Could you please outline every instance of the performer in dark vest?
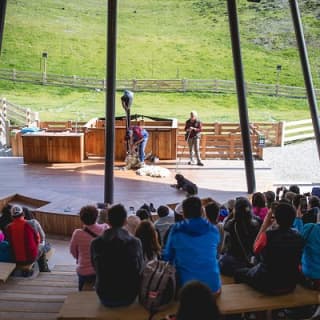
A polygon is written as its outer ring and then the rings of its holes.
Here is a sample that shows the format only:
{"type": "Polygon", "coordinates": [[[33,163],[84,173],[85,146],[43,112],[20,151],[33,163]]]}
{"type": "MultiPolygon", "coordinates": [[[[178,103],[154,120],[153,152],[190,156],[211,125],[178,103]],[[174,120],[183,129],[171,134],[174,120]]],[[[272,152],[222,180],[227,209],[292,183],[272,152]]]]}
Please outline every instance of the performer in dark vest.
{"type": "Polygon", "coordinates": [[[198,116],[196,111],[191,111],[190,116],[190,118],[186,121],[185,126],[185,132],[186,130],[185,138],[189,146],[190,160],[187,164],[195,164],[193,157],[195,153],[197,161],[196,165],[203,166],[203,164],[200,157],[200,136],[202,129],[202,124],[200,120],[198,120],[198,116]]]}

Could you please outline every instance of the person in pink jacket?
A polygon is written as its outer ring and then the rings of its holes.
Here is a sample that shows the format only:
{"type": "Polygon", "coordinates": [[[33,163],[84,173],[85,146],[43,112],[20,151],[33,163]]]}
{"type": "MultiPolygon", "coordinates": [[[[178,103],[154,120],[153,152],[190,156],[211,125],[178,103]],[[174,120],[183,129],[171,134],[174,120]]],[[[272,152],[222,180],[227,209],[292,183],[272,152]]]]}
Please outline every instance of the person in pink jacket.
{"type": "Polygon", "coordinates": [[[260,192],[255,192],[252,197],[252,202],[253,214],[260,218],[262,222],[263,222],[265,218],[268,213],[268,209],[269,210],[266,205],[266,199],[264,194],[260,192]]]}
{"type": "Polygon", "coordinates": [[[110,227],[106,224],[100,224],[96,223],[98,212],[97,207],[90,205],[88,205],[81,208],[80,213],[80,218],[83,223],[83,228],[74,230],[70,243],[70,252],[77,262],[77,271],[79,282],[78,288],[80,292],[86,282],[93,283],[95,280],[95,271],[91,263],[90,249],[91,241],[98,236],[102,234],[105,230],[110,227]]]}

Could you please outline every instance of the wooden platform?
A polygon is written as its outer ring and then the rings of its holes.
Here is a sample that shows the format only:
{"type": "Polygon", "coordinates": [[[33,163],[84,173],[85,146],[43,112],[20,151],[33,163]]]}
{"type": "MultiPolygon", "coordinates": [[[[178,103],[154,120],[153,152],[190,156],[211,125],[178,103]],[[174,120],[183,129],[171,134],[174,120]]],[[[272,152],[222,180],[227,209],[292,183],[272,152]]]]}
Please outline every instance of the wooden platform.
{"type": "MultiPolygon", "coordinates": [[[[37,217],[41,222],[47,232],[55,227],[68,233],[80,224],[78,214],[82,206],[104,201],[104,160],[88,160],[81,163],[45,164],[24,164],[21,157],[15,158],[0,158],[0,199],[11,197],[16,194],[35,199],[41,199],[42,205],[32,207],[37,211],[37,217]],[[59,215],[68,216],[69,223],[59,223],[59,215]],[[46,214],[52,214],[48,219],[46,214]]],[[[117,163],[114,169],[114,203],[123,203],[126,207],[133,206],[137,209],[144,203],[152,203],[157,207],[163,204],[180,202],[185,198],[185,194],[170,187],[175,181],[174,177],[176,173],[181,173],[198,185],[200,198],[210,197],[221,202],[243,195],[247,195],[246,179],[243,161],[219,160],[204,161],[205,167],[187,165],[187,159],[173,161],[162,161],[157,164],[170,170],[171,174],[168,178],[140,177],[132,170],[127,171],[123,170],[123,163],[117,163]]],[[[263,191],[272,188],[273,177],[272,172],[263,161],[255,161],[256,172],[257,190],[263,191]]]]}
{"type": "MultiPolygon", "coordinates": [[[[247,194],[246,178],[243,161],[237,160],[210,160],[204,161],[205,167],[187,165],[187,159],[178,160],[176,161],[161,161],[157,164],[170,170],[171,176],[167,178],[139,177],[133,170],[125,171],[121,170],[122,163],[117,163],[114,172],[114,201],[123,203],[128,206],[145,202],[153,202],[157,206],[164,203],[172,203],[181,201],[186,196],[181,192],[168,187],[175,182],[174,175],[178,172],[184,175],[198,185],[200,197],[212,197],[222,202],[234,197],[247,194]]],[[[40,195],[40,199],[46,200],[46,197],[61,198],[61,206],[56,205],[56,209],[71,207],[71,213],[77,208],[73,208],[77,200],[68,204],[67,199],[80,198],[82,203],[90,201],[103,201],[104,195],[104,160],[87,160],[82,163],[58,164],[24,164],[21,157],[14,158],[0,158],[0,198],[17,193],[29,196],[40,195]]],[[[271,169],[262,161],[255,161],[257,190],[263,191],[272,187],[273,177],[271,169]]]]}

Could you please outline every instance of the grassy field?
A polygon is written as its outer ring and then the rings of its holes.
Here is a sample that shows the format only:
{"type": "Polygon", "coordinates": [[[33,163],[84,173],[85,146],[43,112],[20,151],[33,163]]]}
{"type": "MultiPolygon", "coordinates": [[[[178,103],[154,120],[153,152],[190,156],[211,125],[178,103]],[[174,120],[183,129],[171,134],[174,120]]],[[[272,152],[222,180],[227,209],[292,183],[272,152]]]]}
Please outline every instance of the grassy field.
{"type": "MultiPolygon", "coordinates": [[[[178,78],[234,80],[226,1],[216,0],[137,0],[120,0],[119,4],[117,62],[117,79],[171,79],[178,78]]],[[[0,68],[14,68],[18,70],[43,71],[42,52],[48,52],[47,73],[105,78],[106,36],[106,2],[95,0],[74,0],[70,1],[54,0],[41,1],[11,0],[8,4],[2,54],[0,60],[0,68]]],[[[247,82],[275,83],[277,78],[276,65],[281,64],[280,84],[303,86],[303,80],[287,1],[264,1],[260,4],[253,4],[238,0],[245,77],[247,82]]],[[[5,97],[12,102],[39,111],[42,120],[78,119],[83,120],[105,114],[104,92],[17,84],[0,81],[0,96],[5,97]]],[[[136,93],[134,102],[133,113],[184,119],[191,109],[197,109],[204,121],[237,121],[238,116],[236,95],[208,94],[148,94],[136,93]]],[[[307,104],[305,100],[257,96],[248,96],[249,118],[253,121],[262,121],[302,119],[309,117],[307,104]]],[[[300,1],[315,85],[320,88],[319,71],[320,21],[317,17],[320,6],[315,0],[300,1]]],[[[123,114],[118,92],[116,114],[123,114]]]]}

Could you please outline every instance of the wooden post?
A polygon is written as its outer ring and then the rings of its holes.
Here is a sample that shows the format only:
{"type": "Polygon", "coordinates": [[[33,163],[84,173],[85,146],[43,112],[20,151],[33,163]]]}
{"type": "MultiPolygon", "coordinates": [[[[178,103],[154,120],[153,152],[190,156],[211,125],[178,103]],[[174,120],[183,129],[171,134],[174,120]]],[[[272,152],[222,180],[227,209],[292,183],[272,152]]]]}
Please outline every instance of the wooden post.
{"type": "Polygon", "coordinates": [[[47,81],[47,77],[46,72],[43,72],[42,75],[42,84],[45,85],[47,81]]]}
{"type": "Polygon", "coordinates": [[[39,112],[34,112],[34,125],[37,127],[39,127],[40,123],[39,112]]]}
{"type": "Polygon", "coordinates": [[[206,158],[206,150],[207,152],[206,143],[207,137],[206,135],[202,135],[200,142],[201,140],[201,157],[204,161],[206,158]]]}
{"type": "Polygon", "coordinates": [[[31,111],[28,107],[26,110],[26,125],[29,127],[31,124],[31,111]]]}
{"type": "Polygon", "coordinates": [[[214,125],[214,132],[216,135],[220,135],[221,133],[221,125],[217,122],[215,122],[214,125]]]}
{"type": "Polygon", "coordinates": [[[182,91],[185,92],[187,91],[187,80],[185,79],[180,80],[182,81],[182,91]]]}
{"type": "Polygon", "coordinates": [[[281,133],[281,139],[280,144],[282,148],[284,146],[285,138],[285,131],[286,123],[287,122],[283,121],[281,123],[280,121],[281,127],[281,132],[279,132],[279,136],[281,133]]]}
{"type": "Polygon", "coordinates": [[[235,157],[235,134],[230,133],[229,136],[229,155],[230,159],[234,159],[235,157]]]}
{"type": "Polygon", "coordinates": [[[4,124],[5,126],[6,141],[6,145],[10,147],[11,146],[10,135],[10,121],[7,119],[6,119],[4,124]]]}
{"type": "Polygon", "coordinates": [[[2,112],[1,116],[2,116],[4,120],[7,120],[7,111],[6,98],[2,98],[4,99],[1,99],[1,114],[2,112]]]}

